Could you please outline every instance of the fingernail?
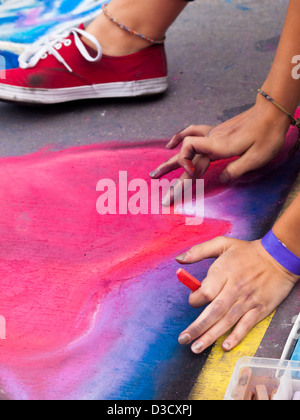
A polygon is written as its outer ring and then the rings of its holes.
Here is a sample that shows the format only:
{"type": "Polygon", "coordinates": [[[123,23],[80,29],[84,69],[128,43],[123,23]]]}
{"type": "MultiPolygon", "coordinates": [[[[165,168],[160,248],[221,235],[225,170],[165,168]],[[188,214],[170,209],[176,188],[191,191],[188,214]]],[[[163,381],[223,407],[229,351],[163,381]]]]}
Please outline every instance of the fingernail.
{"type": "Polygon", "coordinates": [[[187,165],[186,165],[184,169],[185,169],[189,176],[191,176],[193,178],[195,175],[195,169],[192,163],[191,163],[187,165]]]}
{"type": "Polygon", "coordinates": [[[224,350],[229,351],[231,348],[231,343],[229,342],[224,342],[222,347],[223,347],[224,350]]]}
{"type": "Polygon", "coordinates": [[[192,351],[196,354],[202,353],[201,352],[202,350],[204,345],[203,344],[202,342],[199,342],[195,343],[192,347],[192,351]]]}
{"type": "Polygon", "coordinates": [[[156,170],[152,172],[148,175],[153,178],[154,177],[157,175],[158,171],[156,170]]]}
{"type": "Polygon", "coordinates": [[[189,334],[185,333],[181,335],[180,335],[178,339],[179,344],[184,345],[188,344],[191,340],[191,336],[190,338],[189,334]]]}
{"type": "Polygon", "coordinates": [[[173,140],[173,139],[165,146],[167,149],[171,148],[173,140]]]}
{"type": "Polygon", "coordinates": [[[180,255],[175,258],[176,260],[180,262],[184,262],[187,256],[187,253],[184,253],[180,255]]]}

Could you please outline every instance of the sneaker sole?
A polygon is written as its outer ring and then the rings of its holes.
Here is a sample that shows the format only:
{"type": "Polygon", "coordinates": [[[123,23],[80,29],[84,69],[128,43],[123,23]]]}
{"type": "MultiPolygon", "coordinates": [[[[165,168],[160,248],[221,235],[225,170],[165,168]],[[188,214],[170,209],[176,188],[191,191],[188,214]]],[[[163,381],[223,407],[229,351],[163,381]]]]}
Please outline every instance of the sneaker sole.
{"type": "Polygon", "coordinates": [[[12,102],[35,104],[54,104],[89,99],[109,98],[128,97],[133,97],[160,94],[166,91],[168,87],[168,77],[149,79],[145,80],[126,82],[118,82],[101,84],[78,87],[71,88],[51,89],[26,88],[15,86],[0,84],[0,100],[12,102]]]}

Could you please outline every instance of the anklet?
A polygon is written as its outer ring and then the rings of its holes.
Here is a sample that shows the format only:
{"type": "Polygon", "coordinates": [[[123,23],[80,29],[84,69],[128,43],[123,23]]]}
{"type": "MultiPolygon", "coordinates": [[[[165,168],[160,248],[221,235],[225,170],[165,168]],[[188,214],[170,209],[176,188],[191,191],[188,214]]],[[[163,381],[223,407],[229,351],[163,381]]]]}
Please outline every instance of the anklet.
{"type": "Polygon", "coordinates": [[[108,11],[107,8],[108,4],[103,4],[102,7],[103,12],[106,17],[112,22],[120,28],[130,34],[140,38],[154,45],[162,44],[165,42],[165,38],[161,40],[155,40],[149,37],[139,33],[136,31],[127,27],[123,24],[117,21],[117,19],[112,16],[108,11]]]}
{"type": "Polygon", "coordinates": [[[295,119],[284,107],[279,104],[272,98],[261,89],[258,89],[258,93],[259,93],[283,112],[288,116],[291,122],[291,125],[297,127],[299,131],[298,139],[297,140],[295,144],[290,151],[290,157],[294,156],[299,149],[300,145],[300,119],[295,119]]]}

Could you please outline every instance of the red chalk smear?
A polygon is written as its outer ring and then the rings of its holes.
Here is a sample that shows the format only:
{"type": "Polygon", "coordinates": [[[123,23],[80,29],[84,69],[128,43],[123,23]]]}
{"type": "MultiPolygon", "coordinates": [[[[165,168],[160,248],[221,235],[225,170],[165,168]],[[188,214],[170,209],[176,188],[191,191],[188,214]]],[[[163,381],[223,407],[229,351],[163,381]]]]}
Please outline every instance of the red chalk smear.
{"type": "MultiPolygon", "coordinates": [[[[227,233],[231,228],[230,222],[206,219],[201,226],[187,226],[183,215],[110,215],[100,216],[96,211],[96,202],[99,195],[96,191],[97,182],[102,178],[118,179],[119,171],[128,171],[128,179],[141,178],[150,182],[148,173],[162,161],[168,159],[171,152],[161,148],[159,143],[145,146],[135,145],[119,148],[114,145],[76,148],[59,152],[43,152],[23,157],[1,159],[0,172],[0,265],[1,287],[0,314],[7,318],[7,340],[0,342],[0,362],[29,367],[28,359],[52,354],[78,338],[90,328],[95,312],[111,291],[117,290],[124,282],[136,279],[145,272],[156,269],[162,262],[168,262],[185,249],[199,243],[227,233]]],[[[109,347],[110,339],[107,335],[99,351],[105,352],[109,347]]],[[[211,174],[209,191],[213,191],[211,174]]]]}

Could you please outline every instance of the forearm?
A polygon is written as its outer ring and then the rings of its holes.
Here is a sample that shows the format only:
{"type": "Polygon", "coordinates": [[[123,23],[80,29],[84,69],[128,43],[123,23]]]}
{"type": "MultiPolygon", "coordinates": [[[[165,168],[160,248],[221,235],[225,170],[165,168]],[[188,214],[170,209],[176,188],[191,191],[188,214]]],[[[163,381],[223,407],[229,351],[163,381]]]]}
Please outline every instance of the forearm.
{"type": "Polygon", "coordinates": [[[274,227],[273,231],[277,238],[292,252],[300,258],[300,193],[294,201],[277,222],[274,227]]]}
{"type": "MultiPolygon", "coordinates": [[[[300,0],[290,0],[289,6],[281,38],[274,62],[270,72],[262,88],[266,92],[284,107],[292,114],[294,114],[300,101],[300,80],[293,77],[293,69],[295,65],[293,62],[293,57],[300,54],[300,0]]],[[[274,226],[273,232],[281,242],[285,244],[287,248],[300,258],[300,194],[274,226]]],[[[273,104],[266,104],[267,100],[258,94],[258,101],[264,106],[269,106],[273,104]]],[[[278,117],[283,118],[279,116],[280,109],[272,110],[271,112],[277,113],[278,117]]]]}
{"type": "MultiPolygon", "coordinates": [[[[276,100],[292,114],[295,112],[300,100],[300,80],[295,79],[292,74],[293,68],[296,66],[292,62],[293,57],[300,54],[300,0],[290,0],[289,6],[281,38],[274,62],[270,72],[262,88],[266,92],[276,100]]],[[[257,97],[259,102],[263,102],[264,98],[257,97]]]]}

